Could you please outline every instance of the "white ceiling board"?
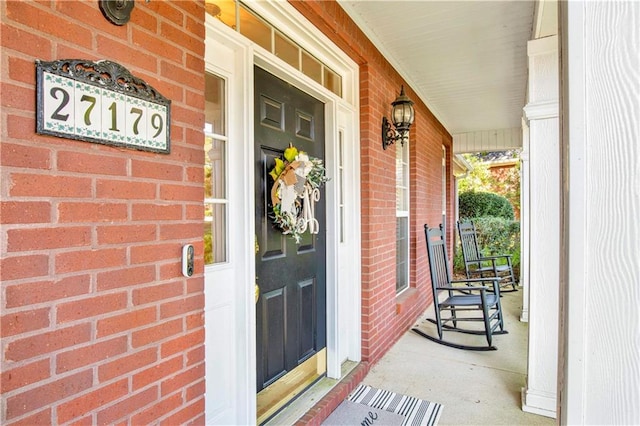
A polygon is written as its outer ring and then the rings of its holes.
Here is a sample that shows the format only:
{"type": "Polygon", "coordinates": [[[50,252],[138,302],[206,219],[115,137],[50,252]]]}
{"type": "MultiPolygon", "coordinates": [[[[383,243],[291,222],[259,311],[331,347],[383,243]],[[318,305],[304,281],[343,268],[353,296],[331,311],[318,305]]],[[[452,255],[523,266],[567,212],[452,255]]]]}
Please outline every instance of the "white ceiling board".
{"type": "Polygon", "coordinates": [[[531,37],[534,13],[534,1],[406,1],[338,0],[338,2],[411,86],[451,134],[484,130],[520,127],[525,98],[527,74],[527,42],[531,37]]]}

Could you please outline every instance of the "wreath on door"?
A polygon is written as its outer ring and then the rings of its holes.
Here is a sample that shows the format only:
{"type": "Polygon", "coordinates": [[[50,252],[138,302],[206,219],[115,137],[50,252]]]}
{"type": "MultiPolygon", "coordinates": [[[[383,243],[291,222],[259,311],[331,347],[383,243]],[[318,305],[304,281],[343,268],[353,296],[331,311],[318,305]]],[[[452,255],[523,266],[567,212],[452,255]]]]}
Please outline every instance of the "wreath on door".
{"type": "Polygon", "coordinates": [[[274,180],[271,192],[272,210],[274,223],[279,227],[284,235],[289,235],[295,239],[296,244],[300,244],[302,234],[308,230],[312,234],[317,234],[319,230],[319,225],[315,215],[315,203],[320,200],[320,193],[319,189],[327,181],[326,170],[321,159],[308,156],[304,151],[300,151],[290,144],[283,154],[283,158],[275,158],[275,165],[269,174],[274,180]]]}

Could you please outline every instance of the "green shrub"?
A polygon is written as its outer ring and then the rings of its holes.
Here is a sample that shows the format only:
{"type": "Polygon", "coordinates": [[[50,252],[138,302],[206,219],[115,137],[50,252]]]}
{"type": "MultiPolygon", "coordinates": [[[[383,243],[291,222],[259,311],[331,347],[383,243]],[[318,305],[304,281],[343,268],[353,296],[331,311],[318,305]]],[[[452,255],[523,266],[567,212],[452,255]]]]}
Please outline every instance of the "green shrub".
{"type": "MultiPolygon", "coordinates": [[[[518,221],[510,220],[499,217],[492,217],[488,216],[473,219],[474,224],[475,223],[479,246],[485,256],[505,254],[512,254],[512,265],[516,281],[519,281],[520,273],[520,224],[518,221]]],[[[459,240],[458,241],[453,263],[453,269],[456,274],[465,275],[464,265],[459,240]]]]}
{"type": "Polygon", "coordinates": [[[465,220],[475,218],[490,216],[499,217],[510,220],[514,220],[514,212],[513,207],[508,200],[504,197],[494,193],[468,191],[470,192],[464,192],[459,195],[459,212],[460,220],[465,220]]]}

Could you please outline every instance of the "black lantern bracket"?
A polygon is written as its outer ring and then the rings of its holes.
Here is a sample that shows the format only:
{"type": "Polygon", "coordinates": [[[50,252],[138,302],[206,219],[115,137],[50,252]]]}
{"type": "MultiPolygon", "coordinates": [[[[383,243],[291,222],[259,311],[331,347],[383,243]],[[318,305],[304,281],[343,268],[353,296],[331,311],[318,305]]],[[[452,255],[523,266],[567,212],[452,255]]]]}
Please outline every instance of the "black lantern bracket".
{"type": "Polygon", "coordinates": [[[402,86],[399,96],[392,103],[392,113],[391,115],[393,122],[391,122],[385,117],[382,118],[382,127],[381,132],[383,149],[385,150],[391,145],[398,141],[403,145],[408,138],[410,126],[414,123],[414,114],[413,101],[407,97],[402,86]]]}

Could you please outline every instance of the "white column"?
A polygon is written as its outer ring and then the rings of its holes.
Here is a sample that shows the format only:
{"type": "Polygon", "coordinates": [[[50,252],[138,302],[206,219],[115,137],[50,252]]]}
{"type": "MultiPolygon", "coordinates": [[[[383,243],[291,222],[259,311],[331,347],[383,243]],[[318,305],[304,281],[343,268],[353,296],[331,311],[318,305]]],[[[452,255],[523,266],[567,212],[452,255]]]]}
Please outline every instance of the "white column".
{"type": "Polygon", "coordinates": [[[529,322],[529,258],[530,224],[530,191],[529,178],[530,174],[529,151],[529,126],[527,120],[523,118],[522,123],[522,130],[523,136],[522,140],[521,165],[520,171],[521,193],[520,222],[521,246],[520,269],[520,277],[519,284],[522,289],[522,304],[520,318],[521,322],[529,322]]]}
{"type": "Polygon", "coordinates": [[[562,19],[563,143],[568,173],[564,175],[565,220],[563,232],[567,252],[566,281],[562,295],[563,325],[561,336],[564,352],[561,374],[560,423],[572,425],[595,424],[640,425],[640,268],[640,169],[638,160],[640,156],[640,2],[576,2],[560,2],[562,19]]]}
{"type": "Polygon", "coordinates": [[[522,392],[523,411],[556,418],[559,297],[560,263],[560,173],[558,61],[558,36],[545,38],[529,41],[528,46],[529,66],[528,103],[525,108],[525,115],[529,122],[530,135],[529,140],[529,185],[530,189],[529,224],[531,232],[529,237],[529,341],[527,383],[522,392]]]}

